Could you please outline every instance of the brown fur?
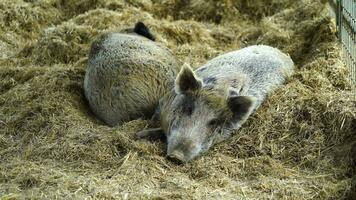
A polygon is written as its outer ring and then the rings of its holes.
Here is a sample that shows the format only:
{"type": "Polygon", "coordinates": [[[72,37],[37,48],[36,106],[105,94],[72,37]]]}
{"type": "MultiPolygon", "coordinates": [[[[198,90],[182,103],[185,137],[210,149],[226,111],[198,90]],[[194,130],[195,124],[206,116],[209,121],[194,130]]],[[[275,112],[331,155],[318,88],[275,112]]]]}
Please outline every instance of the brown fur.
{"type": "Polygon", "coordinates": [[[95,114],[106,123],[111,126],[130,120],[142,117],[147,118],[153,114],[160,98],[173,87],[175,75],[179,68],[179,63],[174,57],[168,49],[146,38],[136,34],[108,33],[103,35],[97,40],[93,42],[88,61],[88,66],[84,83],[85,94],[88,100],[90,106],[95,114]]]}

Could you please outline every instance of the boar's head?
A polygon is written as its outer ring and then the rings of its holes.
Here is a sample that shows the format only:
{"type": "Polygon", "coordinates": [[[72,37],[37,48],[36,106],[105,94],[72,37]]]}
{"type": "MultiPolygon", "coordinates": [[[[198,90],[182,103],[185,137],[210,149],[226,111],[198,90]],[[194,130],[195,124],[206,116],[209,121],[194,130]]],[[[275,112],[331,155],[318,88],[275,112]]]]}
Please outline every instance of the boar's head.
{"type": "Polygon", "coordinates": [[[204,153],[214,144],[229,138],[234,130],[238,129],[251,113],[254,107],[254,98],[250,96],[240,96],[237,89],[227,86],[223,94],[219,93],[210,87],[205,87],[202,81],[198,78],[194,72],[188,65],[184,65],[177,76],[174,90],[166,95],[161,99],[158,113],[160,118],[161,126],[167,138],[167,157],[184,163],[190,161],[204,153]]]}

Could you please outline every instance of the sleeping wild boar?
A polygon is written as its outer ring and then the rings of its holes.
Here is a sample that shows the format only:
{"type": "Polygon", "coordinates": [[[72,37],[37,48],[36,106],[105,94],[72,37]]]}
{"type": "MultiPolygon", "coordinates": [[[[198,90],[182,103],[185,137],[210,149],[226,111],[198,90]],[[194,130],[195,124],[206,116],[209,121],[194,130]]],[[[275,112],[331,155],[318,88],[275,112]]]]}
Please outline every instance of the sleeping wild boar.
{"type": "Polygon", "coordinates": [[[186,63],[181,69],[175,80],[175,86],[173,90],[165,95],[160,101],[159,106],[156,111],[155,118],[160,120],[161,127],[154,129],[144,130],[136,134],[140,138],[150,136],[164,132],[167,140],[167,157],[171,159],[184,163],[192,160],[204,153],[208,151],[211,146],[229,138],[236,132],[248,118],[261,104],[268,93],[277,86],[282,84],[289,75],[293,72],[294,64],[290,57],[275,48],[258,44],[257,46],[252,46],[221,55],[209,61],[194,72],[186,63]]]}
{"type": "Polygon", "coordinates": [[[155,37],[146,26],[141,22],[137,22],[134,28],[126,29],[120,32],[106,33],[93,42],[90,51],[84,83],[84,91],[90,107],[96,116],[109,125],[112,126],[137,118],[147,118],[153,115],[158,104],[160,98],[174,86],[174,82],[176,75],[179,71],[180,65],[168,48],[165,47],[154,41],[155,37]]]}

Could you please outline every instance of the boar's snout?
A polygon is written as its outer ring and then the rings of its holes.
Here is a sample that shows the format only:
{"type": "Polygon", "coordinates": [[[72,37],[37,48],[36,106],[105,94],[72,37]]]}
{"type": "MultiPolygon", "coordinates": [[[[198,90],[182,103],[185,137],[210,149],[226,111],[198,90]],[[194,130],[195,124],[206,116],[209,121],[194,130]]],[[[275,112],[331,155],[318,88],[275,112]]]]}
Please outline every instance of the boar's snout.
{"type": "Polygon", "coordinates": [[[186,162],[185,157],[183,153],[179,151],[173,151],[175,152],[171,152],[170,154],[167,154],[167,159],[171,161],[176,163],[181,164],[185,162],[186,162]]]}
{"type": "Polygon", "coordinates": [[[193,141],[189,138],[175,137],[174,140],[168,140],[167,151],[167,158],[172,161],[177,161],[182,164],[190,161],[201,154],[201,144],[196,141],[193,141]]]}

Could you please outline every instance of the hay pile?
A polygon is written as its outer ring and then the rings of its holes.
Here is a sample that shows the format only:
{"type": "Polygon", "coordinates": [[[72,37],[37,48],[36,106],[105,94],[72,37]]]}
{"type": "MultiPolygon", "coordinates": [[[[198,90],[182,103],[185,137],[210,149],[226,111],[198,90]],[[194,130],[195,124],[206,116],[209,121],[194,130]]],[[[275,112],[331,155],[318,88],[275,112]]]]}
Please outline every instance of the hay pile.
{"type": "Polygon", "coordinates": [[[133,199],[137,198],[184,199],[220,198],[229,199],[334,199],[351,198],[356,189],[353,179],[355,159],[356,108],[347,77],[347,71],[341,60],[340,49],[337,41],[334,22],[329,18],[326,6],[323,2],[308,0],[295,1],[291,0],[223,0],[219,1],[211,0],[107,0],[1,0],[0,8],[0,197],[11,199],[26,197],[41,199],[61,198],[66,199],[133,199]],[[149,125],[149,121],[138,119],[114,128],[107,127],[90,112],[83,96],[83,82],[90,43],[103,32],[130,27],[138,20],[144,21],[157,35],[158,41],[169,47],[179,59],[197,67],[219,54],[254,44],[265,44],[280,48],[291,55],[297,66],[297,71],[284,86],[277,89],[232,139],[214,147],[208,154],[193,162],[180,167],[164,159],[165,144],[161,142],[134,141],[133,134],[149,125]]]}

